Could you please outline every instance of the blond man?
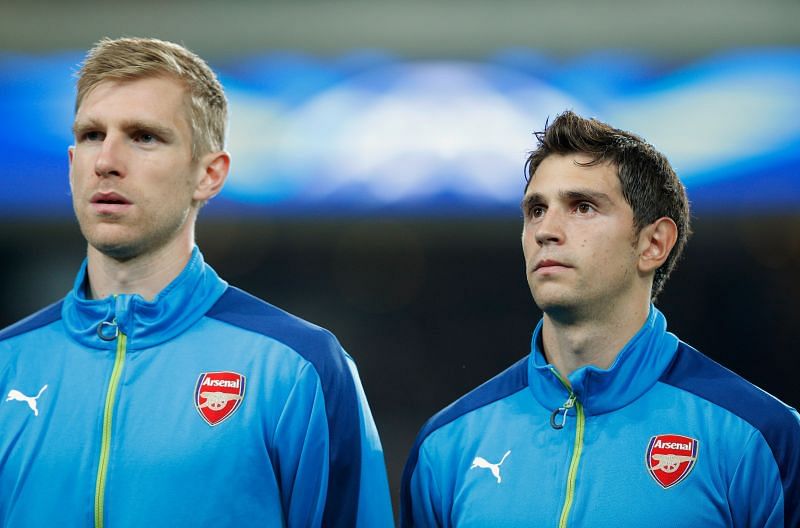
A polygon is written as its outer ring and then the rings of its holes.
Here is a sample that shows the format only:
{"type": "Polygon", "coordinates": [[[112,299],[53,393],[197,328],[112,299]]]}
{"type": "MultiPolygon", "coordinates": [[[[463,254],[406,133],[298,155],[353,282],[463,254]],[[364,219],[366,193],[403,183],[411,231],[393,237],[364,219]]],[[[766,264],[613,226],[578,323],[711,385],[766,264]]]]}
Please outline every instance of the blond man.
{"type": "Polygon", "coordinates": [[[380,441],[353,362],[332,334],[226,284],[205,261],[193,239],[198,209],[220,192],[229,172],[230,156],[223,148],[228,105],[221,85],[205,61],[181,46],[157,39],[105,39],[90,50],[79,73],[69,177],[75,214],[88,244],[87,257],[66,298],[0,332],[0,389],[15,396],[0,404],[0,526],[193,526],[388,526],[393,520],[380,441]]]}

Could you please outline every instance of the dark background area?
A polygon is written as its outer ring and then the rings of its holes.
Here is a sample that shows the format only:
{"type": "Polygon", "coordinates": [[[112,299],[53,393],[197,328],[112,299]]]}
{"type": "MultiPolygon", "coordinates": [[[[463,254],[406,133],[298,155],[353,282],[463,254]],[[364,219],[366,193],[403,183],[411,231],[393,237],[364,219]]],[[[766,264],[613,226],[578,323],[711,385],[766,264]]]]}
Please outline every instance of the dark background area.
{"type": "MultiPolygon", "coordinates": [[[[200,217],[197,240],[207,260],[227,281],[295,314],[332,330],[356,361],[382,438],[395,502],[403,464],[419,428],[430,415],[528,353],[530,336],[540,314],[528,293],[520,246],[521,218],[435,219],[336,219],[222,221],[200,217]]],[[[656,305],[666,314],[671,330],[684,340],[791,405],[800,404],[800,388],[796,380],[800,349],[800,215],[736,217],[716,215],[694,219],[694,237],[656,305]]],[[[0,222],[0,326],[4,326],[61,297],[69,288],[86,249],[75,222],[0,222]]]]}

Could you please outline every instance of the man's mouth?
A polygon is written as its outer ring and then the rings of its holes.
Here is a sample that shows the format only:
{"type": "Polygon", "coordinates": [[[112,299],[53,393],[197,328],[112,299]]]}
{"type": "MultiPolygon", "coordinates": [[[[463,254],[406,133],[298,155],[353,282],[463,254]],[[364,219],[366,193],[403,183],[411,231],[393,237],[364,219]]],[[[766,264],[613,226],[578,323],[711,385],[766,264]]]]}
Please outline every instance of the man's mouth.
{"type": "Polygon", "coordinates": [[[545,259],[538,262],[534,267],[534,271],[537,271],[541,269],[556,268],[568,268],[572,267],[557,260],[550,259],[545,259]]]}
{"type": "Polygon", "coordinates": [[[91,207],[98,216],[114,219],[127,212],[132,205],[130,201],[122,195],[115,192],[97,192],[91,198],[91,207]]]}
{"type": "Polygon", "coordinates": [[[114,205],[130,205],[130,202],[124,197],[114,192],[98,192],[93,195],[91,199],[91,203],[95,204],[114,205]]]}

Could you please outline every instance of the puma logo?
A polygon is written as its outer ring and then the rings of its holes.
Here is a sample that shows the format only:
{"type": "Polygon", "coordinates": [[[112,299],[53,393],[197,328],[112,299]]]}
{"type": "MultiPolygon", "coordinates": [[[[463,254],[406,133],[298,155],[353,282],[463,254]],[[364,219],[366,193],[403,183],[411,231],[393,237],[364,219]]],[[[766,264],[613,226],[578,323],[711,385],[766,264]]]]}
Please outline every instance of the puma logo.
{"type": "Polygon", "coordinates": [[[30,408],[34,413],[35,416],[38,416],[38,410],[36,401],[47,388],[48,386],[46,383],[40,390],[38,394],[34,397],[27,396],[15,389],[13,389],[9,392],[7,397],[6,402],[14,400],[19,401],[23,401],[27,403],[30,408]]]}
{"type": "Polygon", "coordinates": [[[502,479],[500,473],[500,467],[508,456],[509,456],[511,452],[509,449],[503,456],[499,462],[495,464],[489,462],[482,457],[475,457],[470,468],[470,469],[479,468],[489,469],[494,477],[497,479],[497,484],[501,483],[502,479]]]}

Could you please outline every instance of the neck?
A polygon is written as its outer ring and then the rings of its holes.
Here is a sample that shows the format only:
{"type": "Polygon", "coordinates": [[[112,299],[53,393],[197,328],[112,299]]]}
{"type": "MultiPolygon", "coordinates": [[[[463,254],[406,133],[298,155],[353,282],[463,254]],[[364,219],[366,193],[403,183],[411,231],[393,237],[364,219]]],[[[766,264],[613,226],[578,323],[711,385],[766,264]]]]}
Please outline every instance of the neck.
{"type": "Polygon", "coordinates": [[[190,259],[193,247],[193,237],[178,237],[162,247],[135,257],[121,261],[102,253],[90,245],[88,249],[87,270],[90,288],[89,295],[94,299],[101,299],[113,294],[138,294],[148,301],[152,301],[161,291],[181,273],[190,259]]]}
{"type": "Polygon", "coordinates": [[[645,322],[650,311],[649,291],[647,297],[621,306],[606,305],[602,311],[584,314],[553,314],[545,313],[542,330],[542,341],[546,358],[565,378],[577,369],[589,365],[604,369],[610,368],[623,347],[639,330],[645,322]]]}

